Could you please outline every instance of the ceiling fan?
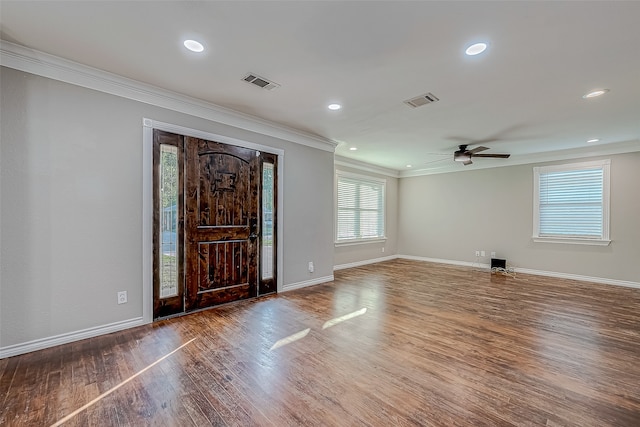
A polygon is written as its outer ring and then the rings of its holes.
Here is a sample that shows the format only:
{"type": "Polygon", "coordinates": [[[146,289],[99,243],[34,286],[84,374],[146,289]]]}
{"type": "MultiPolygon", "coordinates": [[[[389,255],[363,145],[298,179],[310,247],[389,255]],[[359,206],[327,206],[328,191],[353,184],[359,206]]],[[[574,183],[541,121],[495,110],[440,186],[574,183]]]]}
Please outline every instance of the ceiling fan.
{"type": "Polygon", "coordinates": [[[459,145],[459,150],[454,152],[454,161],[463,162],[464,166],[472,164],[471,159],[475,157],[492,158],[509,158],[511,154],[476,154],[489,149],[488,147],[481,146],[474,148],[470,150],[466,150],[468,145],[459,145]]]}

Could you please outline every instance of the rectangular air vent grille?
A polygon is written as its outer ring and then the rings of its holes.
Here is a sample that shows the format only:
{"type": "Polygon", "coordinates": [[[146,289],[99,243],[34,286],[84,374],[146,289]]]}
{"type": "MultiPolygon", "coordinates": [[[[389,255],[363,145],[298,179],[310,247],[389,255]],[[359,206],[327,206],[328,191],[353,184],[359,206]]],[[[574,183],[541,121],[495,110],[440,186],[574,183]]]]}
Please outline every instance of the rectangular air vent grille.
{"type": "Polygon", "coordinates": [[[421,95],[411,99],[404,101],[406,104],[414,108],[416,108],[428,104],[435,102],[440,100],[436,96],[431,93],[428,93],[421,95]]]}
{"type": "Polygon", "coordinates": [[[245,81],[266,90],[272,90],[281,86],[276,83],[252,73],[251,73],[246,76],[242,79],[245,81]]]}

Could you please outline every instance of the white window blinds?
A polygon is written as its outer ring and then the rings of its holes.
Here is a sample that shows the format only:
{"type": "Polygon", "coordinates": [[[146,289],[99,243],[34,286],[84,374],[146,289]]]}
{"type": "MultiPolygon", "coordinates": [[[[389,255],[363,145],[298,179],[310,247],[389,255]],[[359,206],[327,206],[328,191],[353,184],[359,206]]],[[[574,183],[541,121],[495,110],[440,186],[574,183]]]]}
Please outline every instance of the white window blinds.
{"type": "Polygon", "coordinates": [[[537,187],[534,214],[537,226],[534,230],[534,237],[569,238],[589,240],[588,239],[604,240],[608,239],[608,162],[591,162],[575,165],[555,166],[534,168],[534,174],[537,187]]]}
{"type": "Polygon", "coordinates": [[[384,202],[385,182],[376,180],[338,173],[337,178],[337,200],[336,241],[360,240],[384,237],[384,202]]]}

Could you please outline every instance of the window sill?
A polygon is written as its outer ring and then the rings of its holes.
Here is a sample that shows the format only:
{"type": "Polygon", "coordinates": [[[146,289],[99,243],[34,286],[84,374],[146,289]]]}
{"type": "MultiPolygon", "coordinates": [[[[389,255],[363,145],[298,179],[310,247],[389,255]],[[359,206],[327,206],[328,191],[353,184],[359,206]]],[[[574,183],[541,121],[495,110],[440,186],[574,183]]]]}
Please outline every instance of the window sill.
{"type": "Polygon", "coordinates": [[[334,242],[336,248],[337,247],[348,246],[368,244],[373,243],[377,243],[386,242],[386,237],[381,237],[379,238],[360,239],[346,240],[338,241],[334,242]]]}
{"type": "Polygon", "coordinates": [[[611,242],[611,240],[605,239],[590,239],[570,237],[547,237],[533,236],[532,238],[534,242],[543,243],[557,243],[572,244],[583,245],[604,246],[608,246],[611,242]]]}

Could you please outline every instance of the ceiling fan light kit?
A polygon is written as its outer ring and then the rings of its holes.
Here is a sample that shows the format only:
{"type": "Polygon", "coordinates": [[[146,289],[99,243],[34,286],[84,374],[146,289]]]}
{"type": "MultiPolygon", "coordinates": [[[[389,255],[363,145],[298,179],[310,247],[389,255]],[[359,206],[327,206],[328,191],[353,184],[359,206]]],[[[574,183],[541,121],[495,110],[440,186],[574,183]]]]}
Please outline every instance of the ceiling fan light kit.
{"type": "Polygon", "coordinates": [[[468,154],[463,153],[459,152],[455,152],[457,153],[454,153],[454,161],[463,162],[469,161],[471,160],[471,156],[468,154]]]}

